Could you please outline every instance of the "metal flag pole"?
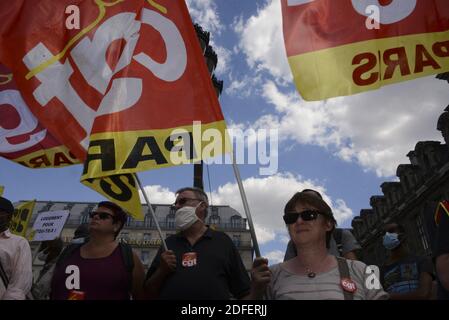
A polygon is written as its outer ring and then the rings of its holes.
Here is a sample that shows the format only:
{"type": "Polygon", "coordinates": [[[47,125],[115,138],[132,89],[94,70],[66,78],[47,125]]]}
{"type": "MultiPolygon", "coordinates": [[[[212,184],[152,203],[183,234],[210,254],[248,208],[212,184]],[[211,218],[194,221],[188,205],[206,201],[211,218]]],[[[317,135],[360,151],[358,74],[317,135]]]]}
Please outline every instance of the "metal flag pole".
{"type": "Polygon", "coordinates": [[[168,249],[168,248],[165,241],[157,219],[155,213],[146,193],[142,186],[141,182],[137,174],[135,172],[134,174],[135,178],[143,195],[151,214],[152,218],[155,223],[165,251],[169,250],[168,249]]]}
{"type": "Polygon", "coordinates": [[[242,200],[244,208],[244,209],[248,222],[253,243],[254,247],[255,254],[257,258],[261,256],[258,244],[252,219],[248,203],[242,182],[239,170],[237,165],[235,162],[235,158],[234,151],[233,149],[231,155],[232,159],[232,163],[234,172],[238,185],[242,200]]]}

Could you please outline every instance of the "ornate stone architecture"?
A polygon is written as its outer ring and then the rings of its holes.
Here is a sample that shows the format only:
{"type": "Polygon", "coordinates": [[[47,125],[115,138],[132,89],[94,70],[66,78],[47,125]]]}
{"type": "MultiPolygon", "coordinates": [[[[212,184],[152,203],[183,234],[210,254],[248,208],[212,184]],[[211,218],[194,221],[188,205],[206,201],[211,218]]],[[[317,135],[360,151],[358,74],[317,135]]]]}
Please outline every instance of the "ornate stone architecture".
{"type": "MultiPolygon", "coordinates": [[[[437,141],[421,141],[417,143],[414,149],[407,154],[411,164],[400,164],[397,168],[396,174],[399,181],[381,183],[382,195],[372,196],[370,200],[371,209],[362,209],[359,215],[352,220],[353,233],[362,246],[362,260],[368,264],[382,265],[387,257],[387,251],[382,247],[383,226],[390,221],[401,223],[405,228],[408,236],[407,243],[411,252],[418,255],[432,255],[434,251],[434,240],[435,228],[433,219],[435,210],[439,201],[449,198],[449,105],[438,119],[437,128],[443,135],[445,145],[437,141]]],[[[449,81],[449,77],[441,75],[440,79],[449,81]]]]}

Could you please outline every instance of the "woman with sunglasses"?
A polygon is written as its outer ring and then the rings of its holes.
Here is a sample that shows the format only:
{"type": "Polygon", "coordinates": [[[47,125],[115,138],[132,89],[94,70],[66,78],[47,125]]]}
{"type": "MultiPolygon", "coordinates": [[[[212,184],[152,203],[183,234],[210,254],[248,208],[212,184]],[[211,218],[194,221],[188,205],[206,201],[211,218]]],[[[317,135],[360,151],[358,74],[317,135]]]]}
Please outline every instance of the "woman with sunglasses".
{"type": "Polygon", "coordinates": [[[337,300],[368,299],[388,299],[388,294],[383,291],[378,281],[370,281],[376,279],[367,279],[371,274],[366,272],[366,265],[359,261],[348,260],[328,254],[329,242],[336,223],[331,209],[324,200],[306,193],[298,192],[288,202],[285,207],[283,219],[286,224],[290,236],[297,249],[297,256],[289,260],[271,267],[271,280],[266,289],[266,298],[278,300],[310,300],[333,299],[337,300]]]}
{"type": "Polygon", "coordinates": [[[90,213],[90,221],[88,226],[89,234],[89,239],[86,243],[78,244],[73,244],[66,248],[57,261],[52,283],[51,299],[56,300],[120,300],[139,299],[143,298],[143,290],[144,268],[136,253],[132,251],[131,247],[122,243],[118,243],[116,239],[127,220],[127,214],[117,205],[109,201],[99,202],[97,209],[90,213]]]}

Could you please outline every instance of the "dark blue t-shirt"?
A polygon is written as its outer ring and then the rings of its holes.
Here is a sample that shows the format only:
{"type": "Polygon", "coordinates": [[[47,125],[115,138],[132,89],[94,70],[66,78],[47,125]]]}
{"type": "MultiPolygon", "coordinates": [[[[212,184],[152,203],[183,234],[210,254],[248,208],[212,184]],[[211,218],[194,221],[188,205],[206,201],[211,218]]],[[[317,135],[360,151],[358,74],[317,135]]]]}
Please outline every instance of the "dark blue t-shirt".
{"type": "MultiPolygon", "coordinates": [[[[449,214],[443,214],[440,220],[437,233],[437,244],[436,257],[445,254],[449,254],[449,214]]],[[[438,282],[438,299],[445,300],[449,300],[449,291],[443,288],[440,282],[438,282]]]]}
{"type": "Polygon", "coordinates": [[[390,293],[408,293],[417,290],[419,286],[419,280],[421,272],[426,272],[434,277],[432,260],[427,257],[419,258],[412,255],[392,264],[383,266],[381,269],[381,280],[384,290],[390,293]]]}

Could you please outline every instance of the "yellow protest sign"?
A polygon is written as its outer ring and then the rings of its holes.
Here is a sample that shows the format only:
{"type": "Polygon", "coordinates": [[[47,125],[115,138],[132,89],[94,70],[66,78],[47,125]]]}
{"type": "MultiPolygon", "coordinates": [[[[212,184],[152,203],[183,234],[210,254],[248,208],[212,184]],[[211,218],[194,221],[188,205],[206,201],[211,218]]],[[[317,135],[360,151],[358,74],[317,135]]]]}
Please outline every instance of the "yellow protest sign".
{"type": "Polygon", "coordinates": [[[10,225],[10,229],[11,233],[21,236],[25,237],[29,222],[30,221],[35,204],[36,200],[32,200],[34,201],[29,201],[19,205],[14,211],[13,217],[12,217],[10,225]]]}

